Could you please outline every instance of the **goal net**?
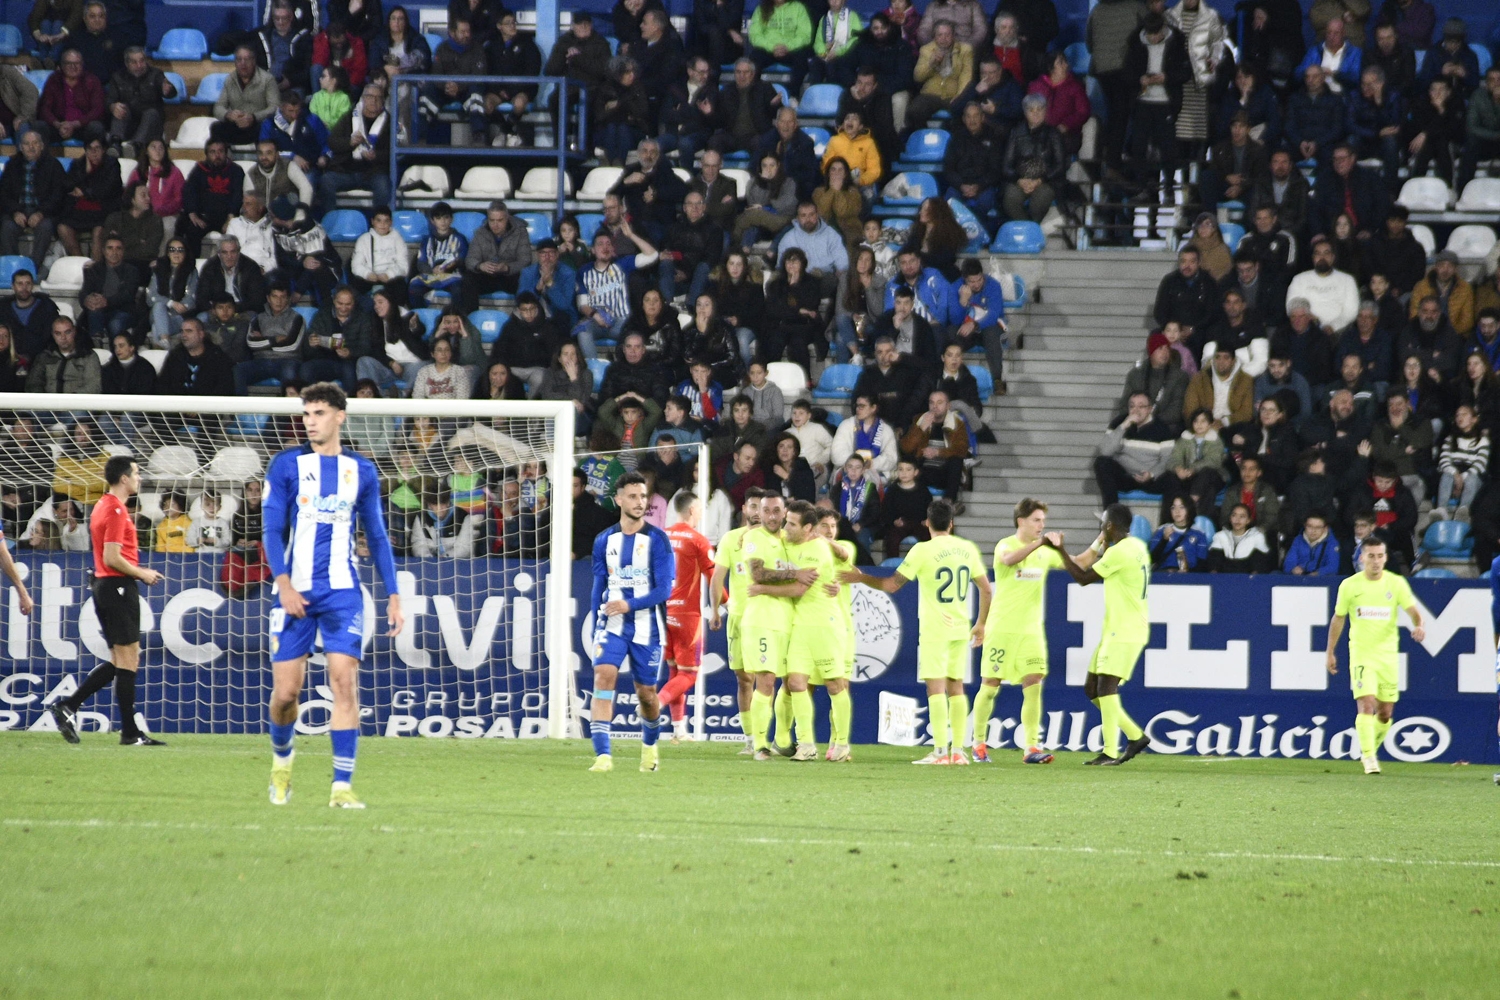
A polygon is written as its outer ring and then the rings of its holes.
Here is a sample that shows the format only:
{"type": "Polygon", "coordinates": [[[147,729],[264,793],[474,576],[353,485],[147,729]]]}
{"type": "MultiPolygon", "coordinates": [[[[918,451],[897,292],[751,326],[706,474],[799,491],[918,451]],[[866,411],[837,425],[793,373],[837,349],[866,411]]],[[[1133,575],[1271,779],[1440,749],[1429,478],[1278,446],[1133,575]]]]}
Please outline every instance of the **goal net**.
{"type": "MultiPolygon", "coordinates": [[[[277,453],[304,443],[300,399],[267,397],[195,399],[154,397],[11,394],[0,399],[0,493],[6,538],[37,608],[23,617],[14,587],[0,581],[4,655],[0,655],[0,729],[52,728],[46,706],[70,693],[107,651],[92,606],[89,513],[106,488],[101,473],[111,454],[136,456],[143,474],[141,493],[132,500],[143,564],[163,572],[163,582],[142,591],[143,696],[138,704],[149,729],[159,732],[263,732],[271,681],[269,622],[277,603],[261,541],[261,504],[267,466],[277,453]]],[[[575,594],[571,553],[575,410],[569,403],[350,399],[343,443],[377,463],[406,624],[399,636],[386,637],[386,595],[366,549],[360,551],[365,654],[360,674],[361,729],[365,734],[524,738],[567,735],[577,657],[570,624],[575,594]]],[[[323,657],[312,655],[297,728],[309,734],[327,729],[331,699],[323,657]]],[[[85,705],[84,728],[116,728],[109,698],[85,705]]]]}

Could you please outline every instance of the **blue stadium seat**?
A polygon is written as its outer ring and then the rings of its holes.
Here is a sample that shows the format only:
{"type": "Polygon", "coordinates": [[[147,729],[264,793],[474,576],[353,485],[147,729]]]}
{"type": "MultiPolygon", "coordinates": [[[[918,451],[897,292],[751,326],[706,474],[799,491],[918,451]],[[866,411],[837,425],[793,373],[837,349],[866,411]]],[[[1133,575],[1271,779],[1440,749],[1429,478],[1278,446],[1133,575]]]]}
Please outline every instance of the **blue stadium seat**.
{"type": "Polygon", "coordinates": [[[963,252],[976,254],[984,252],[989,242],[989,234],[978,218],[963,202],[956,198],[949,198],[947,202],[954,214],[955,219],[969,237],[969,241],[963,252]]]}
{"type": "Polygon", "coordinates": [[[1142,490],[1120,491],[1119,502],[1126,504],[1146,504],[1157,505],[1161,500],[1161,495],[1157,493],[1152,493],[1142,490]]]}
{"type": "Polygon", "coordinates": [[[593,384],[596,393],[602,384],[610,366],[610,362],[597,358],[588,358],[586,363],[593,377],[593,384]]]}
{"type": "Polygon", "coordinates": [[[166,99],[165,103],[171,105],[185,104],[188,100],[189,89],[184,79],[180,74],[173,72],[165,72],[164,77],[176,88],[176,96],[170,99],[166,99]]]}
{"type": "Polygon", "coordinates": [[[21,255],[7,255],[0,258],[0,289],[9,290],[16,271],[24,269],[32,273],[34,279],[36,269],[32,260],[28,257],[21,255]]]}
{"type": "Polygon", "coordinates": [[[393,213],[393,226],[407,244],[418,244],[428,236],[429,232],[426,216],[422,212],[411,210],[398,210],[393,213]]]}
{"type": "Polygon", "coordinates": [[[445,36],[429,32],[423,35],[433,53],[436,53],[437,48],[446,40],[445,36]]]}
{"type": "Polygon", "coordinates": [[[1130,534],[1144,542],[1148,542],[1153,530],[1150,522],[1144,515],[1135,515],[1131,525],[1130,534]]]}
{"type": "Polygon", "coordinates": [[[833,364],[824,370],[812,392],[812,400],[836,402],[851,399],[853,389],[862,371],[862,366],[851,364],[833,364]]]}
{"type": "Polygon", "coordinates": [[[836,114],[843,89],[835,84],[815,84],[807,88],[801,99],[797,110],[800,118],[833,118],[836,114]]]}
{"type": "Polygon", "coordinates": [[[1203,533],[1205,537],[1211,541],[1217,529],[1212,520],[1203,515],[1198,515],[1193,522],[1193,527],[1203,533]]]}
{"type": "Polygon", "coordinates": [[[902,162],[925,164],[940,164],[943,160],[950,134],[946,131],[937,129],[920,129],[913,132],[908,138],[905,149],[899,158],[902,162]]]}
{"type": "Polygon", "coordinates": [[[815,154],[821,158],[831,137],[830,132],[820,127],[810,126],[802,126],[801,131],[813,140],[815,154]]]}
{"type": "Polygon", "coordinates": [[[18,26],[10,24],[0,24],[0,56],[7,57],[13,57],[20,54],[23,38],[18,26]]]}
{"type": "Polygon", "coordinates": [[[740,151],[723,154],[723,167],[744,169],[750,167],[750,152],[740,151]]]}
{"type": "Polygon", "coordinates": [[[486,345],[491,345],[497,340],[501,329],[509,318],[508,314],[499,310],[488,310],[482,309],[475,311],[469,315],[469,320],[480,331],[482,343],[486,345]]]}
{"type": "Polygon", "coordinates": [[[530,242],[534,244],[544,239],[552,238],[553,232],[551,216],[545,213],[533,212],[516,212],[512,216],[525,224],[529,231],[530,242]]]}
{"type": "Polygon", "coordinates": [[[966,365],[975,378],[981,402],[988,402],[994,391],[994,383],[992,374],[987,366],[971,363],[966,365]]]}
{"type": "Polygon", "coordinates": [[[241,436],[259,438],[270,424],[270,415],[262,413],[243,413],[236,415],[234,422],[230,426],[230,433],[241,436]]]}
{"type": "Polygon", "coordinates": [[[1478,69],[1481,77],[1485,75],[1493,65],[1493,57],[1489,48],[1483,44],[1477,43],[1470,43],[1471,50],[1475,53],[1478,63],[1478,69]]]}
{"type": "Polygon", "coordinates": [[[437,308],[425,307],[413,310],[423,325],[424,339],[430,339],[440,317],[442,310],[437,308]]]}
{"type": "Polygon", "coordinates": [[[369,230],[368,223],[362,211],[354,209],[336,209],[327,213],[323,218],[321,223],[330,240],[337,242],[351,242],[369,230]]]}
{"type": "Polygon", "coordinates": [[[196,105],[214,105],[222,94],[227,77],[227,73],[213,73],[203,76],[189,103],[196,105]]]}
{"type": "Polygon", "coordinates": [[[882,561],[880,565],[884,568],[889,568],[894,569],[900,566],[904,560],[899,556],[893,556],[882,561]]]}
{"type": "Polygon", "coordinates": [[[1088,76],[1084,81],[1086,95],[1090,101],[1091,114],[1099,119],[1101,124],[1107,121],[1108,116],[1107,109],[1107,103],[1101,86],[1094,76],[1088,76]]]}
{"type": "Polygon", "coordinates": [[[1064,49],[1065,56],[1073,73],[1082,78],[1089,74],[1091,67],[1091,54],[1085,42],[1075,42],[1064,49]]]}
{"type": "Polygon", "coordinates": [[[1421,549],[1433,557],[1445,559],[1468,559],[1472,554],[1474,544],[1469,523],[1464,522],[1446,520],[1433,522],[1424,533],[1421,549]]]}
{"type": "Polygon", "coordinates": [[[1231,254],[1236,251],[1245,234],[1244,226],[1234,223],[1223,223],[1221,227],[1221,235],[1231,254]]]}
{"type": "Polygon", "coordinates": [[[594,236],[603,222],[603,215],[599,213],[579,213],[576,217],[580,231],[580,238],[585,245],[591,245],[594,236]]]}
{"type": "Polygon", "coordinates": [[[1009,311],[1016,311],[1022,309],[1026,304],[1028,297],[1028,290],[1024,279],[1018,274],[1010,274],[1009,278],[1014,287],[1014,299],[1007,297],[1004,302],[1005,308],[1009,311]]]}
{"type": "Polygon", "coordinates": [[[199,61],[205,58],[209,52],[209,47],[203,32],[194,28],[175,28],[166,32],[161,38],[158,50],[153,54],[153,58],[164,60],[199,61]]]}
{"type": "Polygon", "coordinates": [[[294,310],[303,320],[305,324],[310,324],[317,313],[317,308],[312,306],[294,306],[294,310]]]}
{"type": "Polygon", "coordinates": [[[992,252],[1007,254],[1023,254],[1032,255],[1041,253],[1045,246],[1045,238],[1039,225],[1030,221],[1008,221],[1001,226],[991,247],[992,252]]]}
{"type": "Polygon", "coordinates": [[[465,239],[472,240],[473,235],[486,221],[486,213],[474,211],[456,211],[453,217],[453,229],[465,237],[465,239]]]}
{"type": "Polygon", "coordinates": [[[24,73],[26,77],[37,89],[39,93],[44,89],[48,80],[51,76],[53,71],[49,70],[41,69],[39,70],[29,70],[24,73]]]}
{"type": "Polygon", "coordinates": [[[1441,567],[1430,567],[1419,571],[1414,574],[1415,578],[1422,579],[1453,579],[1457,578],[1457,574],[1453,571],[1449,569],[1441,567]]]}

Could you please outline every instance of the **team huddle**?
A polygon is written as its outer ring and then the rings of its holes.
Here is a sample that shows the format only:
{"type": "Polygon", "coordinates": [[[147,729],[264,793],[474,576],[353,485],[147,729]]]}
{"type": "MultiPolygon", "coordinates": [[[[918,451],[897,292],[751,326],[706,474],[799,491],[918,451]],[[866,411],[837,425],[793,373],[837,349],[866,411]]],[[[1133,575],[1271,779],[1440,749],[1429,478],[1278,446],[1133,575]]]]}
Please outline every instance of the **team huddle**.
{"type": "MultiPolygon", "coordinates": [[[[649,495],[645,478],[630,472],[615,485],[620,521],[597,535],[593,550],[590,736],[596,773],[613,770],[612,727],[619,672],[629,669],[639,708],[642,772],[658,771],[663,705],[674,722],[674,742],[685,736],[686,695],[697,683],[705,628],[726,628],[746,754],[758,761],[819,759],[812,687],[825,687],[830,705],[827,762],[851,762],[851,680],[857,650],[852,588],[857,584],[893,593],[911,582],[918,586],[918,679],[926,686],[931,749],[917,765],[991,763],[992,717],[1003,684],[1021,687],[1020,727],[1013,740],[1027,765],[1053,762],[1041,739],[1042,693],[1050,662],[1044,628],[1046,576],[1064,570],[1079,585],[1102,583],[1105,619],[1083,686],[1100,713],[1101,751],[1088,765],[1119,766],[1149,748],[1150,739],[1124,709],[1118,689],[1130,680],[1150,638],[1148,607],[1151,561],[1146,544],[1130,534],[1131,511],[1119,503],[1104,510],[1099,537],[1075,558],[1046,527],[1047,505],[1027,498],[1014,508],[1015,533],[995,546],[993,585],[976,545],[954,534],[954,505],[933,499],[924,522],[931,537],[913,545],[891,576],[872,577],[854,566],[854,546],[838,540],[838,512],[757,488],[747,491],[740,527],[725,533],[715,552],[696,528],[702,504],[687,490],[673,498],[678,521],[665,531],[646,521],[649,495]],[[980,681],[971,713],[965,686],[974,649],[980,649],[980,681]],[[970,591],[978,593],[978,616],[970,623],[970,591]],[[709,579],[707,623],[701,586],[709,579]]],[[[272,764],[269,801],[282,806],[290,800],[294,733],[309,654],[321,647],[333,696],[330,726],[333,755],[332,807],[365,808],[351,789],[359,730],[358,676],[365,634],[355,538],[362,531],[387,597],[388,637],[400,634],[404,623],[375,467],[340,444],[347,400],[338,385],[318,383],[302,391],[307,443],[277,455],[270,465],[263,538],[280,602],[271,617],[272,692],[269,707],[272,764]]],[[[93,510],[94,608],[111,654],[73,693],[49,706],[58,731],[78,744],[77,714],[86,700],[112,683],[120,713],[123,745],[163,746],[144,729],[134,709],[141,658],[139,586],[159,583],[162,574],[142,566],[126,501],[140,489],[140,466],[127,456],[115,456],[105,465],[106,494],[93,510]]],[[[1425,639],[1422,617],[1406,580],[1385,570],[1385,545],[1373,537],[1364,543],[1360,572],[1342,582],[1328,633],[1327,671],[1338,673],[1336,648],[1348,625],[1350,687],[1357,704],[1356,730],[1365,773],[1381,773],[1377,757],[1399,696],[1399,613],[1407,612],[1416,642],[1425,639]]],[[[33,609],[26,587],[0,536],[0,570],[12,581],[22,615],[33,609]]]]}

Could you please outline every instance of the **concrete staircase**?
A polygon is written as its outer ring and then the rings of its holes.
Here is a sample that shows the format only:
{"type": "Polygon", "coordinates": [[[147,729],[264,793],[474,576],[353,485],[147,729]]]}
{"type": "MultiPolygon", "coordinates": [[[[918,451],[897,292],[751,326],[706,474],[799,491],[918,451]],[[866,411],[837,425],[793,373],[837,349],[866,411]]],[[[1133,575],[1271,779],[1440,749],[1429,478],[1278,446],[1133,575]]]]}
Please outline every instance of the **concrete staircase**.
{"type": "Polygon", "coordinates": [[[1013,531],[1012,507],[1027,495],[1049,503],[1049,527],[1065,532],[1071,542],[1086,544],[1097,533],[1099,500],[1092,476],[1092,457],[1122,388],[1126,371],[1142,355],[1158,282],[1175,265],[1171,255],[1155,252],[1102,250],[1086,252],[1046,251],[1041,258],[1040,299],[1025,310],[1024,349],[1011,351],[1006,364],[1007,396],[991,398],[985,414],[999,444],[981,446],[982,464],[977,468],[961,529],[984,548],[1013,531]]]}

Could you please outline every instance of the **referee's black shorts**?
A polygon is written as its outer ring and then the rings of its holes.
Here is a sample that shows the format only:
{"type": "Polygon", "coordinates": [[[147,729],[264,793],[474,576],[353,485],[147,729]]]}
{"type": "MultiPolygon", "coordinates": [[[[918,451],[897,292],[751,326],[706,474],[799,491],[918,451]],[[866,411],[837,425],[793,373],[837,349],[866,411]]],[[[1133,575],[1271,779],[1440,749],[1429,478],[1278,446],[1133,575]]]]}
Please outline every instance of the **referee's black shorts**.
{"type": "Polygon", "coordinates": [[[140,641],[140,608],[137,582],[134,578],[121,576],[95,577],[92,587],[95,611],[105,640],[111,647],[132,645],[140,641]]]}

